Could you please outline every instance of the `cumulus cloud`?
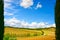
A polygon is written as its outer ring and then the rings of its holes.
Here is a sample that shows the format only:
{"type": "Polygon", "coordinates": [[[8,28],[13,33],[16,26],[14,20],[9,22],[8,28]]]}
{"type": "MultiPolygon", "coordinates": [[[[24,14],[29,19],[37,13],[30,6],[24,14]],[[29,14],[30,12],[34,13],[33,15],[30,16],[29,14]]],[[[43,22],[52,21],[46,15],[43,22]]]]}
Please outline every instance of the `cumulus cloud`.
{"type": "Polygon", "coordinates": [[[51,27],[56,27],[56,25],[54,24],[49,24],[51,25],[46,25],[45,29],[46,28],[51,27]]]}
{"type": "Polygon", "coordinates": [[[20,22],[19,20],[18,20],[14,17],[10,19],[4,19],[5,25],[10,26],[16,27],[19,26],[20,22]],[[9,20],[9,21],[8,22],[8,20],[9,20]],[[18,25],[17,26],[17,24],[18,24],[18,25]]]}
{"type": "Polygon", "coordinates": [[[54,24],[50,25],[50,27],[57,27],[55,26],[57,25],[54,24]]]}
{"type": "Polygon", "coordinates": [[[56,25],[54,24],[50,25],[46,25],[48,24],[44,22],[38,22],[40,23],[34,22],[30,23],[23,21],[21,21],[17,19],[14,17],[10,19],[4,19],[5,24],[4,22],[4,24],[7,26],[17,27],[22,28],[45,28],[50,27],[56,25]],[[8,22],[8,20],[9,20],[9,21],[8,22]]]}
{"type": "Polygon", "coordinates": [[[20,5],[20,6],[24,8],[28,8],[33,5],[33,0],[21,0],[20,5]]]}
{"type": "Polygon", "coordinates": [[[40,2],[38,2],[36,8],[34,9],[42,8],[42,4],[41,6],[40,2]]]}

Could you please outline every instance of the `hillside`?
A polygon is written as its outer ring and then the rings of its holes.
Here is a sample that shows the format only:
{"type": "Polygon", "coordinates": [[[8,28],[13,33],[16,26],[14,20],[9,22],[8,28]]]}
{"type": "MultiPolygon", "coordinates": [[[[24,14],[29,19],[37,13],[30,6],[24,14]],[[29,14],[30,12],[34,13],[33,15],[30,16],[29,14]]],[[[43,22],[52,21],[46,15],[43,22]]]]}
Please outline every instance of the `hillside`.
{"type": "Polygon", "coordinates": [[[51,40],[55,39],[55,28],[53,27],[47,28],[43,28],[39,29],[41,28],[36,29],[32,29],[24,28],[17,28],[9,27],[5,27],[5,28],[4,32],[5,30],[4,35],[4,40],[6,39],[7,40],[16,40],[14,39],[18,40],[47,40],[47,39],[51,40]],[[45,39],[43,39],[43,38],[44,38],[45,39]]]}

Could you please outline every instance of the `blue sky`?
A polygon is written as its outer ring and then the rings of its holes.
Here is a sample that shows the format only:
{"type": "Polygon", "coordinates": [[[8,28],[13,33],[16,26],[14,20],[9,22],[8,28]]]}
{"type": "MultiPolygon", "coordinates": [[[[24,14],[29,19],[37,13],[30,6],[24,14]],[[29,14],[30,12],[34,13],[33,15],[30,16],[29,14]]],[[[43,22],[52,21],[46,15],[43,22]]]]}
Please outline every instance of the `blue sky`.
{"type": "MultiPolygon", "coordinates": [[[[13,19],[20,22],[19,25],[21,25],[22,23],[26,23],[24,25],[28,25],[29,24],[31,26],[31,25],[34,25],[35,26],[36,24],[39,24],[39,23],[42,24],[43,23],[44,25],[48,24],[48,25],[52,25],[55,24],[55,20],[54,20],[54,8],[55,8],[55,3],[56,3],[56,0],[4,0],[4,20],[5,20],[5,25],[11,26],[10,24],[12,24],[13,25],[13,23],[11,23],[11,21],[13,19]],[[10,21],[9,19],[11,19],[10,21]],[[9,20],[8,22],[7,20],[9,20]],[[10,22],[10,24],[8,24],[10,22]],[[7,21],[7,22],[6,21],[7,21]],[[20,23],[21,23],[21,24],[20,23]]],[[[15,24],[16,22],[14,23],[15,24]]],[[[15,26],[17,26],[15,25],[15,26]]]]}

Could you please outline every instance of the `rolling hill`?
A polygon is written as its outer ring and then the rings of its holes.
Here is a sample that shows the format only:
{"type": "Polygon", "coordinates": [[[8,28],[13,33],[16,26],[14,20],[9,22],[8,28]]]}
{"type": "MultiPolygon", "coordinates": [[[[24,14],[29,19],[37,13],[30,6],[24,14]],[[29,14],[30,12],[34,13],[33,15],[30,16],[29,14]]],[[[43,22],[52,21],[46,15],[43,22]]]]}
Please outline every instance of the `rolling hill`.
{"type": "Polygon", "coordinates": [[[5,27],[4,34],[4,40],[55,40],[55,28],[54,27],[46,28],[38,28],[34,29],[24,28],[19,28],[9,27],[5,27]]]}

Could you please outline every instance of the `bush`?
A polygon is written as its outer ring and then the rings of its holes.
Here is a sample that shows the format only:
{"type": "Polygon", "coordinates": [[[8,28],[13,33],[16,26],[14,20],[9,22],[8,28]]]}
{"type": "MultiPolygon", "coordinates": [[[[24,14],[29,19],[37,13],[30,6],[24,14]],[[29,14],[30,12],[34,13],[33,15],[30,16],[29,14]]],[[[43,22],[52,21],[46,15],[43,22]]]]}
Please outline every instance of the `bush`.
{"type": "Polygon", "coordinates": [[[11,35],[8,34],[4,35],[4,36],[3,40],[9,40],[9,36],[11,35]]]}
{"type": "Polygon", "coordinates": [[[6,36],[5,34],[3,40],[16,40],[16,36],[15,38],[13,34],[13,36],[7,33],[6,36]]]}

